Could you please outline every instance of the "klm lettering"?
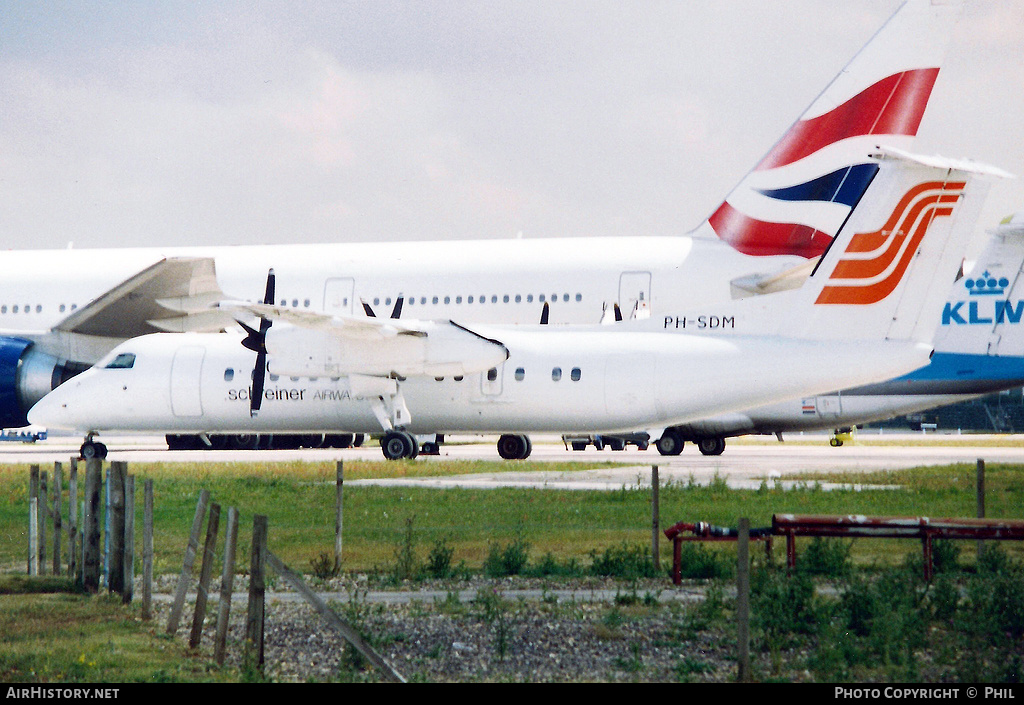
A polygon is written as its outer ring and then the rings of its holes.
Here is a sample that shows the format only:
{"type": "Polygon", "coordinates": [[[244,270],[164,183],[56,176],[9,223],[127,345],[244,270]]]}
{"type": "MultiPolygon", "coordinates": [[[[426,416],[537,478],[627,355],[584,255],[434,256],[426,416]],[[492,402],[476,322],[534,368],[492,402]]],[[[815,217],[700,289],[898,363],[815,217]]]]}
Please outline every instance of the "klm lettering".
{"type": "Polygon", "coordinates": [[[1015,324],[1020,323],[1024,314],[1024,299],[1013,304],[1009,301],[984,302],[980,301],[960,302],[946,302],[942,316],[942,325],[1001,324],[1015,324]]]}

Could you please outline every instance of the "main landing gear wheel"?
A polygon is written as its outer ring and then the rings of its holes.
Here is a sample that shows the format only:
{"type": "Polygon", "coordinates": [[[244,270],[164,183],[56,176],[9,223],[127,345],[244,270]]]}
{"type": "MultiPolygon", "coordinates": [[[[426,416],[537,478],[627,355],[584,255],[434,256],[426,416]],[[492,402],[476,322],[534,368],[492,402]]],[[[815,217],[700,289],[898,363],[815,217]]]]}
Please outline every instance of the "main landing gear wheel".
{"type": "Polygon", "coordinates": [[[670,430],[666,430],[658,440],[656,446],[660,454],[666,456],[672,456],[679,455],[682,451],[684,446],[684,442],[682,438],[676,431],[670,430]]]}
{"type": "Polygon", "coordinates": [[[518,435],[506,434],[499,437],[497,444],[497,449],[500,456],[504,459],[513,459],[522,460],[528,458],[532,451],[532,444],[528,436],[524,435],[518,435]]]}
{"type": "Polygon", "coordinates": [[[107,456],[108,450],[104,443],[92,441],[85,441],[80,448],[80,454],[83,459],[105,459],[107,456]]]}
{"type": "Polygon", "coordinates": [[[722,454],[726,445],[724,438],[716,437],[706,437],[698,440],[697,443],[698,448],[703,455],[710,456],[714,456],[722,454]]]}
{"type": "Polygon", "coordinates": [[[418,444],[415,438],[406,431],[392,430],[386,433],[381,441],[381,446],[383,454],[388,460],[409,459],[415,458],[418,454],[418,444]]]}

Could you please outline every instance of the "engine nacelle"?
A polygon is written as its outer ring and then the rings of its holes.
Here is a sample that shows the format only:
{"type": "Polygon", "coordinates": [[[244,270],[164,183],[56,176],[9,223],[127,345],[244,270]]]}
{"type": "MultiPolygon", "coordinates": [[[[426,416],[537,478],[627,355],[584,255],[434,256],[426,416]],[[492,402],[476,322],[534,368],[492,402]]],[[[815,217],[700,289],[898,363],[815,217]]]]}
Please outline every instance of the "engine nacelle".
{"type": "Polygon", "coordinates": [[[68,362],[34,349],[32,341],[10,337],[0,337],[0,427],[20,427],[28,424],[27,413],[36,402],[63,382],[87,368],[87,366],[68,362]]]}

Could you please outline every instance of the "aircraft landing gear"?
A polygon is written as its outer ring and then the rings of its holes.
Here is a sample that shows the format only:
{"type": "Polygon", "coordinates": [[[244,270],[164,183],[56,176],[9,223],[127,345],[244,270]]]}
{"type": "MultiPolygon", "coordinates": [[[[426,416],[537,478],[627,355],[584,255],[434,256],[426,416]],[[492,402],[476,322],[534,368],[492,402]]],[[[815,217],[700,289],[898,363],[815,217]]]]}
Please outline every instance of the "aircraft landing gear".
{"type": "Polygon", "coordinates": [[[698,440],[696,444],[703,455],[710,456],[721,455],[724,451],[726,444],[725,439],[720,437],[705,437],[698,440]]]}
{"type": "Polygon", "coordinates": [[[671,456],[678,455],[682,452],[684,445],[684,441],[677,431],[668,428],[657,441],[656,446],[660,454],[666,456],[671,456]]]}
{"type": "Polygon", "coordinates": [[[852,440],[853,438],[853,428],[844,428],[842,429],[835,429],[829,441],[831,447],[841,447],[845,441],[852,440]]]}
{"type": "Polygon", "coordinates": [[[504,459],[513,459],[522,460],[528,458],[532,451],[532,444],[528,436],[524,435],[518,435],[506,434],[499,437],[497,444],[497,449],[500,456],[504,459]]]}
{"type": "Polygon", "coordinates": [[[108,450],[104,443],[94,441],[92,436],[88,436],[80,448],[80,456],[85,459],[106,459],[108,450]]]}
{"type": "Polygon", "coordinates": [[[382,451],[386,459],[390,460],[407,459],[414,459],[418,454],[418,444],[416,439],[408,432],[394,429],[387,432],[381,440],[381,445],[382,451]]]}

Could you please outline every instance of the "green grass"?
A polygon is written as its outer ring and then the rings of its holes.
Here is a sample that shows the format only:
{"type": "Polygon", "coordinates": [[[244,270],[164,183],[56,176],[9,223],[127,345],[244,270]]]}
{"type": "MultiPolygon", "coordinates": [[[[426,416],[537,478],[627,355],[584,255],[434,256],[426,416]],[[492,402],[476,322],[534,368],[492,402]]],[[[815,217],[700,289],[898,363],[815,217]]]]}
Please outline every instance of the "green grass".
{"type": "MultiPolygon", "coordinates": [[[[453,551],[452,561],[478,570],[486,561],[491,544],[522,538],[529,545],[531,560],[547,554],[562,562],[575,559],[585,566],[590,555],[624,543],[650,545],[650,494],[645,490],[590,492],[504,488],[491,490],[408,488],[345,485],[343,570],[372,571],[390,566],[408,520],[413,519],[415,541],[422,557],[437,541],[446,540],[453,551]]],[[[129,466],[137,485],[137,536],[141,541],[142,481],[154,479],[155,507],[155,572],[178,572],[199,493],[207,488],[224,513],[232,505],[240,511],[240,570],[248,566],[248,538],[254,514],[267,514],[271,549],[295,569],[308,572],[318,555],[334,550],[335,463],[292,462],[269,464],[137,464],[129,466]]],[[[722,526],[735,526],[740,515],[749,518],[753,527],[770,525],[772,513],[960,516],[975,515],[974,464],[881,473],[806,475],[807,487],[785,491],[767,483],[758,491],[729,490],[722,481],[706,487],[677,484],[662,485],[660,522],[666,527],[678,521],[703,521],[722,526]],[[901,490],[823,491],[815,487],[817,480],[901,485],[901,490]]],[[[0,467],[0,565],[23,570],[27,548],[27,466],[0,467]]],[[[345,465],[345,479],[387,476],[480,472],[512,468],[553,469],[544,464],[409,462],[352,462],[345,465]]],[[[1024,500],[1024,466],[992,464],[986,469],[986,504],[989,517],[1020,518],[1024,500]]],[[[904,554],[919,550],[914,542],[858,541],[853,550],[855,563],[898,562],[904,554]]],[[[553,468],[580,470],[577,464],[558,464],[553,468]]],[[[663,558],[669,559],[670,544],[665,540],[663,558]]]]}
{"type": "MultiPolygon", "coordinates": [[[[186,645],[179,639],[163,636],[155,623],[142,623],[137,618],[137,608],[123,606],[119,597],[106,595],[91,596],[71,593],[53,593],[30,595],[0,594],[0,682],[47,683],[109,683],[239,681],[240,675],[233,670],[213,668],[207,659],[196,658],[188,653],[186,645]]],[[[7,585],[5,578],[0,580],[0,586],[7,585]]]]}
{"type": "MultiPolygon", "coordinates": [[[[489,556],[510,546],[525,552],[530,566],[575,566],[576,575],[586,575],[597,558],[626,560],[650,544],[650,492],[642,489],[601,492],[505,489],[489,490],[398,488],[348,485],[345,489],[344,571],[392,575],[398,554],[408,548],[423,567],[440,546],[456,575],[482,571],[489,556]]],[[[0,467],[0,560],[6,573],[0,576],[0,681],[28,682],[239,681],[245,675],[212,667],[208,661],[189,653],[181,642],[161,635],[158,625],[139,621],[137,605],[124,606],[114,598],[76,594],[62,578],[25,578],[28,466],[0,467]]],[[[137,536],[141,542],[142,485],[145,478],[155,481],[156,573],[178,572],[199,493],[206,488],[223,509],[234,505],[241,513],[238,572],[247,571],[250,528],[254,513],[269,515],[269,548],[298,571],[310,574],[316,558],[333,550],[335,463],[292,462],[239,464],[136,464],[129,466],[139,490],[137,536]]],[[[661,486],[661,526],[681,521],[703,521],[731,527],[744,515],[755,527],[769,525],[772,513],[973,516],[975,505],[975,464],[868,474],[804,476],[805,486],[787,491],[766,483],[758,491],[729,490],[722,481],[707,487],[679,483],[661,486]],[[822,491],[816,481],[897,484],[900,490],[822,491]]],[[[346,462],[345,479],[485,472],[504,470],[580,470],[580,464],[346,462]]],[[[993,464],[986,467],[986,507],[990,518],[1020,518],[1024,504],[1024,465],[993,464]]],[[[921,554],[918,541],[858,539],[852,543],[851,562],[878,569],[902,565],[921,554]]],[[[734,565],[734,544],[706,547],[734,565]]],[[[973,542],[961,543],[960,564],[971,566],[974,560],[973,542]]],[[[1003,550],[1020,561],[1023,547],[1007,542],[1003,550]]],[[[670,542],[662,541],[662,566],[670,565],[670,542]]],[[[809,554],[810,540],[799,542],[799,551],[809,554]]],[[[783,561],[781,541],[774,562],[783,561]]]]}

